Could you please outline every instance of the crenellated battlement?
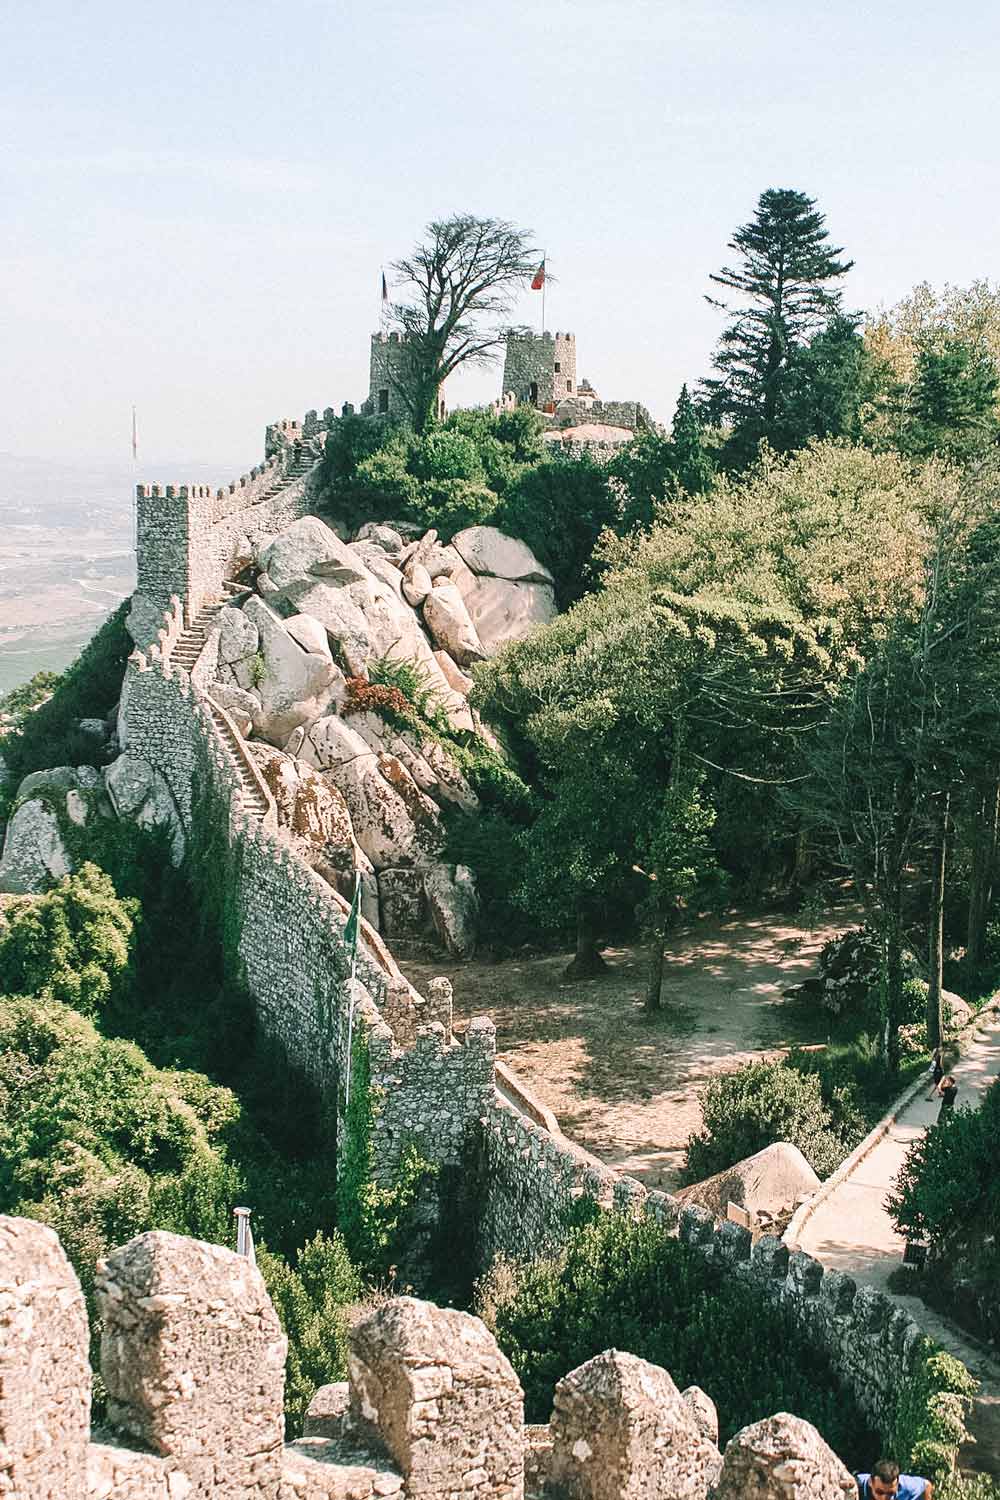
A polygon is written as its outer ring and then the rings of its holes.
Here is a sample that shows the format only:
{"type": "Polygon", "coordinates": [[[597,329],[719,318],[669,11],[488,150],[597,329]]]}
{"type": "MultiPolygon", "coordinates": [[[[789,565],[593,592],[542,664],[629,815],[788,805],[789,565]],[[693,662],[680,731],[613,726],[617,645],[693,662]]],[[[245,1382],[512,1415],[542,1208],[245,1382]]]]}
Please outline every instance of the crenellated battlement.
{"type": "Polygon", "coordinates": [[[720,1455],[716,1409],[697,1386],[681,1393],[666,1371],[632,1355],[607,1350],[560,1380],[549,1425],[524,1428],[524,1394],[514,1371],[484,1323],[467,1313],[400,1296],[358,1320],[350,1334],[349,1380],[319,1389],[307,1413],[305,1438],[283,1443],[285,1337],[257,1266],[229,1250],[159,1230],[142,1234],[98,1263],[95,1291],[101,1325],[100,1372],[107,1391],[108,1430],[90,1432],[89,1326],[80,1284],[53,1230],[35,1221],[0,1216],[0,1492],[28,1500],[389,1500],[709,1500],[745,1497],[746,1456],[753,1453],[759,1500],[821,1494],[831,1500],[853,1494],[851,1477],[809,1424],[784,1416],[742,1430],[720,1455]],[[785,1483],[792,1463],[803,1487],[790,1492],[785,1483]]]}
{"type": "MultiPolygon", "coordinates": [[[[265,461],[227,484],[216,488],[202,484],[136,485],[137,586],[128,625],[138,646],[146,646],[157,630],[159,618],[172,595],[180,595],[191,618],[203,604],[219,596],[222,584],[258,538],[280,529],[305,512],[325,430],[316,412],[310,412],[304,420],[283,419],[269,426],[265,436],[265,461]]],[[[331,421],[334,413],[327,408],[323,421],[331,421]]]]}

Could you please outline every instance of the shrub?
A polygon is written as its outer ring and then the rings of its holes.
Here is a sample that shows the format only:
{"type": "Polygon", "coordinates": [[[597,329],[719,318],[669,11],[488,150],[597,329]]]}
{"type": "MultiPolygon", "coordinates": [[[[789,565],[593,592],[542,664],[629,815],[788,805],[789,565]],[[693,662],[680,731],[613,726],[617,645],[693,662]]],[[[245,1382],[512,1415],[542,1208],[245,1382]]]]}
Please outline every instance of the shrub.
{"type": "Polygon", "coordinates": [[[995,1082],[985,1095],[978,1111],[962,1107],[941,1119],[912,1144],[887,1205],[899,1233],[915,1239],[927,1239],[935,1256],[953,1261],[966,1247],[982,1246],[1000,1228],[1000,1182],[995,1171],[1000,1144],[1000,1087],[995,1082]]]}
{"type": "Polygon", "coordinates": [[[89,1016],[106,1006],[127,980],[133,931],[139,916],[139,902],[119,899],[110,878],[91,863],[85,863],[77,874],[68,876],[40,900],[15,906],[0,939],[0,991],[62,1002],[89,1016]]]}
{"type": "Polygon", "coordinates": [[[538,558],[552,572],[560,605],[563,609],[583,595],[596,582],[591,569],[591,556],[600,533],[616,521],[617,499],[611,491],[605,469],[587,455],[577,458],[560,457],[546,460],[527,470],[495,514],[493,524],[510,534],[524,540],[538,558]]]}
{"type": "Polygon", "coordinates": [[[842,1139],[834,1132],[832,1115],[824,1103],[819,1078],[775,1062],[755,1062],[713,1079],[700,1094],[703,1116],[703,1130],[689,1138],[685,1174],[689,1182],[704,1179],[781,1140],[796,1145],[820,1177],[829,1176],[845,1155],[842,1139]]]}
{"type": "Polygon", "coordinates": [[[21,780],[31,772],[60,765],[101,764],[102,749],[93,736],[81,735],[76,724],[80,718],[105,716],[118,701],[127,659],[134,646],[124,624],[132,601],[126,600],[111,614],[69,668],[56,681],[50,697],[33,711],[24,714],[19,727],[3,738],[3,755],[7,770],[7,801],[12,799],[21,780]]]}
{"type": "Polygon", "coordinates": [[[613,1214],[573,1230],[563,1254],[521,1267],[501,1262],[480,1287],[479,1308],[526,1389],[526,1421],[547,1422],[557,1379],[609,1347],[628,1351],[668,1369],[679,1389],[696,1382],[718,1405],[722,1443],[743,1426],[781,1410],[792,1411],[815,1424],[834,1448],[860,1462],[866,1453],[865,1423],[845,1393],[838,1390],[829,1364],[783,1309],[768,1305],[745,1283],[719,1273],[699,1252],[668,1237],[654,1223],[613,1214]],[[776,1351],[773,1359],[752,1358],[754,1349],[776,1351]]]}
{"type": "Polygon", "coordinates": [[[289,1342],[285,1391],[286,1437],[297,1436],[301,1431],[304,1414],[318,1386],[346,1378],[348,1349],[345,1307],[358,1300],[362,1292],[360,1278],[349,1257],[342,1235],[334,1231],[330,1236],[317,1234],[301,1248],[294,1267],[262,1246],[257,1253],[258,1265],[289,1342]]]}

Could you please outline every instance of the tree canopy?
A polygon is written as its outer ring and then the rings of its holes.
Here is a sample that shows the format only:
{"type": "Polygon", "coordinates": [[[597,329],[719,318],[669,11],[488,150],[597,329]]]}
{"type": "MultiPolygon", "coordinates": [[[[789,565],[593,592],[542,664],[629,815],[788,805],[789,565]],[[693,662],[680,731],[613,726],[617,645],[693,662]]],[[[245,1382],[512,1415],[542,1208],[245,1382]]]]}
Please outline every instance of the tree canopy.
{"type": "Polygon", "coordinates": [[[753,220],[737,228],[729,246],[741,259],[711,275],[711,280],[735,296],[731,299],[708,296],[711,305],[731,315],[713,362],[718,374],[704,381],[703,389],[710,416],[732,427],[727,447],[731,460],[746,462],[762,439],[783,448],[780,432],[794,361],[809,339],[841,311],[841,293],[832,286],[850,270],[854,262],[838,259],[843,250],[829,245],[824,216],[806,194],[792,189],[767,189],[760,197],[753,220]]]}
{"type": "Polygon", "coordinates": [[[423,242],[392,266],[400,297],[392,303],[388,321],[404,336],[396,385],[418,434],[426,428],[436,414],[439,389],[446,378],[463,364],[491,358],[505,338],[507,320],[517,291],[527,284],[540,252],[529,245],[530,234],[507,221],[464,214],[428,224],[423,242]]]}

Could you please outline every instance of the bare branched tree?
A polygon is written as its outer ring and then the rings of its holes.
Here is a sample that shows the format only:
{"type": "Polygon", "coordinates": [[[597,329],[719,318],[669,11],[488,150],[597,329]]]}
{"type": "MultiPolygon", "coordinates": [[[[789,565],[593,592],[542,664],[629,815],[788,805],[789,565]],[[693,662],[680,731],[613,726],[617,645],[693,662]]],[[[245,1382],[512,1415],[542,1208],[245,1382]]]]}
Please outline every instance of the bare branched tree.
{"type": "Polygon", "coordinates": [[[539,251],[529,246],[529,233],[501,220],[460,215],[428,225],[425,242],[417,246],[411,256],[391,266],[404,297],[391,306],[389,322],[403,337],[398,364],[390,374],[418,432],[424,430],[436,413],[439,388],[447,377],[462,364],[493,359],[509,331],[505,323],[516,296],[538,264],[539,251]]]}

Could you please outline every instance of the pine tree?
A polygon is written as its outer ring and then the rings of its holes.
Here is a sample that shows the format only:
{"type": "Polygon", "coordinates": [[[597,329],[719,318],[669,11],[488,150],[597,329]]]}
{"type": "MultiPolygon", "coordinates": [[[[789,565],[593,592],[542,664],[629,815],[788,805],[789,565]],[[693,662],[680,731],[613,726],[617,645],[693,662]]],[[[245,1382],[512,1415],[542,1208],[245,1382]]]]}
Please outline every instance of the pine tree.
{"type": "Polygon", "coordinates": [[[710,488],[714,474],[714,466],[705,446],[702,424],[686,384],[683,384],[672,423],[672,455],[675,479],[682,489],[690,494],[703,494],[710,488]]]}
{"type": "Polygon", "coordinates": [[[955,338],[934,347],[927,345],[919,352],[913,384],[904,396],[899,445],[903,451],[922,458],[937,452],[961,463],[970,460],[998,441],[1000,434],[997,411],[998,378],[996,366],[990,356],[955,338]]]}
{"type": "Polygon", "coordinates": [[[738,294],[743,304],[735,306],[708,296],[710,304],[732,315],[713,362],[718,375],[703,382],[708,412],[713,418],[732,425],[726,456],[736,466],[752,460],[761,439],[780,438],[779,425],[795,356],[817,330],[840,312],[841,294],[827,285],[849,272],[854,262],[838,260],[842,248],[829,246],[825,218],[805,194],[789,189],[769,189],[760,196],[754,220],[737,228],[729,247],[743,258],[738,266],[721,268],[710,280],[738,294]]]}

